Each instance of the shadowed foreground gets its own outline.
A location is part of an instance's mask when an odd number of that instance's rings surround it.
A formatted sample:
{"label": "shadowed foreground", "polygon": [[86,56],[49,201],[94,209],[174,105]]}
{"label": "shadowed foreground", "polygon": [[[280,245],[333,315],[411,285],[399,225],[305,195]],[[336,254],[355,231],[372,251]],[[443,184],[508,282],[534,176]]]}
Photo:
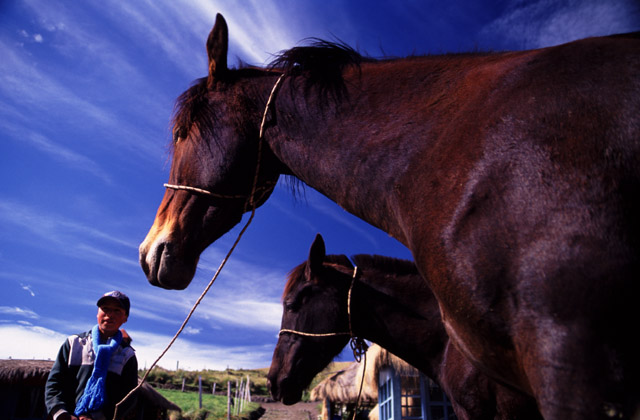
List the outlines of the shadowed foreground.
{"label": "shadowed foreground", "polygon": [[259,420],[313,420],[317,419],[320,413],[317,408],[319,402],[301,402],[293,405],[287,406],[279,402],[272,402],[268,403],[262,403],[261,406],[266,410]]}

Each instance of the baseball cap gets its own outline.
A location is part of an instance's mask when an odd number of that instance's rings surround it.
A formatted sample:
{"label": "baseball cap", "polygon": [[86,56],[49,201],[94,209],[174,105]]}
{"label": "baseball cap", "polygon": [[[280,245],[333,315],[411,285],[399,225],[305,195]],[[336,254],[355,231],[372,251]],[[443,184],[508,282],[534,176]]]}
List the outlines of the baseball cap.
{"label": "baseball cap", "polygon": [[123,293],[119,291],[111,291],[104,294],[97,302],[97,306],[99,307],[107,301],[109,300],[114,302],[118,304],[125,312],[127,316],[129,315],[130,305],[130,301],[128,297]]}

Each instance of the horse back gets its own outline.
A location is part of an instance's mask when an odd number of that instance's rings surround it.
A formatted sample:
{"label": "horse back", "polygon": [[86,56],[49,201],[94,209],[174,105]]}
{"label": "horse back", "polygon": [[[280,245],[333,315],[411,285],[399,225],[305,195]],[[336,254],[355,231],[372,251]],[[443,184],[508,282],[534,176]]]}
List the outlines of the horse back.
{"label": "horse back", "polygon": [[[490,55],[450,79],[458,81],[440,103],[442,117],[430,125],[430,147],[416,153],[405,181],[396,190],[404,199],[405,218],[419,222],[407,228],[409,246],[440,302],[449,333],[471,359],[492,359],[477,354],[499,348],[503,354],[513,354],[526,345],[525,334],[515,334],[517,328],[536,330],[542,318],[565,326],[574,322],[577,329],[593,328],[609,337],[630,327],[631,298],[639,291],[637,286],[640,227],[636,216],[640,210],[640,115],[640,41],[637,34],[592,38],[534,51]],[[492,349],[476,339],[480,337],[491,337]],[[411,189],[427,192],[423,194],[410,194]]]}

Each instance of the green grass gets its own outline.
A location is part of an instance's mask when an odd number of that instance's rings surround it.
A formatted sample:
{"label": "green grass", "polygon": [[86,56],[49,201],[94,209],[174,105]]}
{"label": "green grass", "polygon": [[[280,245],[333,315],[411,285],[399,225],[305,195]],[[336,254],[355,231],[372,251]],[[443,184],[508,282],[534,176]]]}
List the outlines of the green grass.
{"label": "green grass", "polygon": [[[183,409],[181,413],[172,413],[171,420],[226,420],[227,400],[227,383],[231,382],[232,394],[235,390],[236,384],[250,376],[251,396],[268,397],[267,384],[267,377],[268,368],[256,369],[227,369],[223,371],[206,370],[194,371],[177,370],[172,371],[159,367],[155,367],[146,380],[163,396]],[[314,378],[309,388],[310,390],[321,381],[332,373],[347,367],[350,362],[332,362]],[[256,403],[250,403],[245,405],[244,413],[239,416],[231,416],[235,419],[247,417],[249,413],[260,406]],[[199,409],[198,394],[197,390],[200,376],[202,380],[203,392],[203,408]],[[307,401],[309,397],[309,391],[304,391],[302,400]],[[211,390],[214,383],[216,384],[216,395],[211,395]],[[185,385],[185,392],[181,392],[183,380]],[[138,373],[142,376],[146,373],[142,370]]]}
{"label": "green grass", "polygon": [[[181,392],[180,390],[160,389],[156,389],[160,394],[180,407],[182,411],[181,416],[172,415],[172,418],[188,420],[197,420],[206,418],[207,420],[218,419],[226,419],[227,407],[227,397],[218,395],[203,394],[202,399],[202,409],[199,408],[199,397],[197,392]],[[232,416],[232,418],[241,418],[243,413],[245,415],[261,406],[257,403],[246,403],[243,411],[240,416]],[[233,406],[232,413],[234,413]]]}

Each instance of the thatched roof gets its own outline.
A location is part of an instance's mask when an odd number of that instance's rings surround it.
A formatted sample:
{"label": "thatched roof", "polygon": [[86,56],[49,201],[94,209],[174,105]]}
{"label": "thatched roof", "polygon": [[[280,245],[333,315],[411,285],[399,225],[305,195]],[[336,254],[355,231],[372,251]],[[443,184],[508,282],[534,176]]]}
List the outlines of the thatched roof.
{"label": "thatched roof", "polygon": [[[398,357],[389,352],[385,349],[376,344],[372,344],[367,351],[366,356],[367,365],[364,374],[364,388],[375,389],[375,398],[377,398],[378,380],[379,373],[382,368],[386,366],[391,366],[399,376],[418,376],[420,372],[414,367]],[[363,372],[362,373],[363,366],[360,366],[357,376],[362,378]]]}
{"label": "thatched roof", "polygon": [[[313,388],[310,395],[310,400],[321,400],[328,399],[333,402],[352,403],[356,403],[362,376],[358,375],[359,367],[359,363],[353,363],[345,369],[337,372],[326,378]],[[365,384],[362,391],[361,402],[374,401],[377,399],[377,387],[373,390],[367,389]]]}
{"label": "thatched roof", "polygon": [[[38,387],[44,387],[50,371],[53,365],[53,361],[38,360],[1,359],[0,362],[0,384],[9,385],[20,385]],[[145,382],[142,386],[139,391],[141,398],[155,406],[171,410],[181,410],[178,406],[165,398],[150,385]]]}
{"label": "thatched roof", "polygon": [[346,369],[335,373],[325,379],[311,390],[310,400],[319,400],[328,399],[333,402],[352,403],[356,402],[359,389],[364,374],[361,401],[376,402],[378,395],[378,373],[385,366],[391,366],[399,376],[416,376],[420,372],[415,368],[376,344],[372,344],[366,352],[366,369],[364,373],[365,366],[364,360],[360,363],[353,363]]}
{"label": "thatched roof", "polygon": [[9,359],[7,360],[0,360],[0,384],[11,385],[16,385],[20,384],[30,386],[44,386],[49,373],[53,365],[53,361],[43,360],[27,360]]}

